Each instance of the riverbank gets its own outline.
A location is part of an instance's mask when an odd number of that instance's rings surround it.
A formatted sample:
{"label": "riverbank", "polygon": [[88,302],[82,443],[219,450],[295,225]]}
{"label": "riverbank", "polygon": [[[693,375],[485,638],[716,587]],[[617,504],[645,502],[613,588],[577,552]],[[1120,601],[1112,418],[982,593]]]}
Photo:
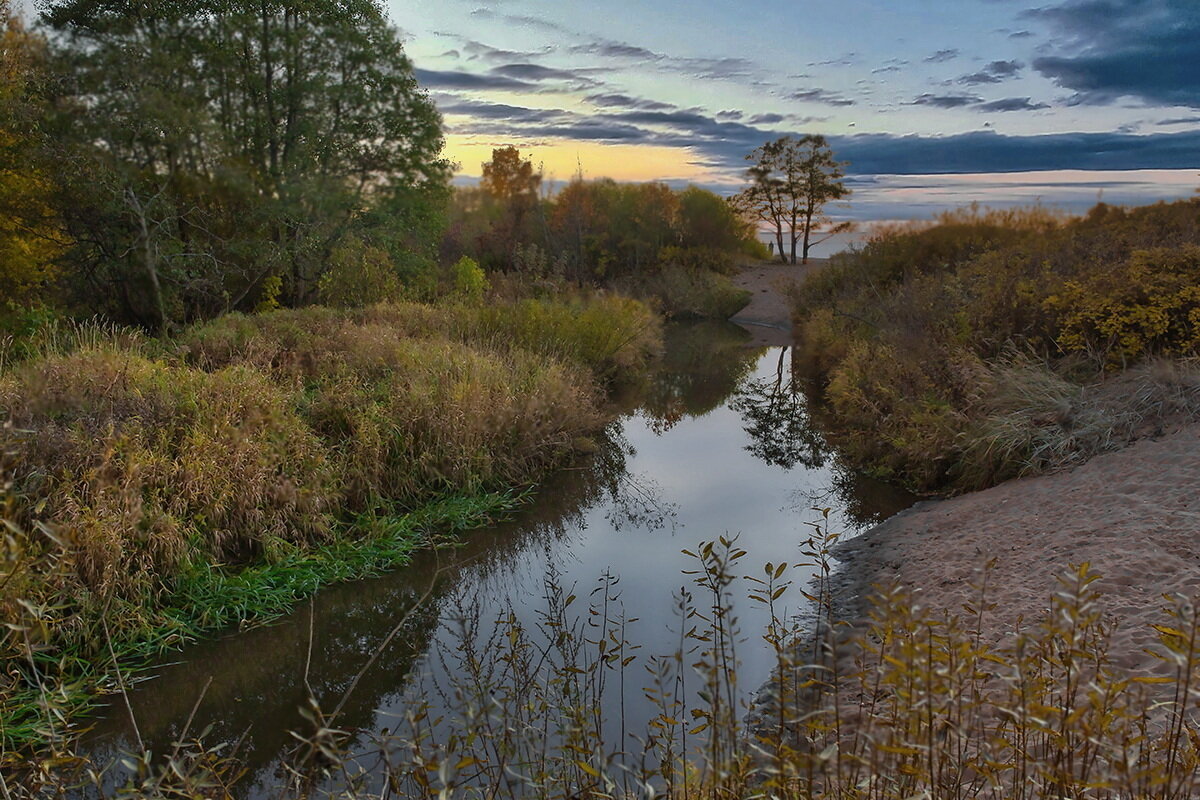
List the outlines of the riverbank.
{"label": "riverbank", "polygon": [[921,503],[865,533],[838,546],[834,554],[843,565],[834,585],[838,608],[850,619],[864,620],[872,587],[896,584],[909,590],[919,604],[954,615],[979,599],[978,583],[986,576],[986,600],[993,606],[984,619],[983,638],[992,645],[1004,641],[1021,624],[1027,631],[1039,622],[1056,588],[1056,577],[1070,566],[1086,563],[1102,577],[1093,587],[1102,594],[1102,614],[1115,627],[1110,652],[1114,665],[1139,672],[1149,671],[1161,663],[1144,651],[1156,645],[1159,635],[1150,625],[1163,623],[1164,594],[1182,594],[1190,598],[1200,593],[1200,553],[1194,545],[1200,526],[1200,502],[1194,490],[1200,483],[1200,424],[1191,424],[1160,438],[1139,441],[1122,450],[1100,455],[1072,471],[1012,480],[992,488],[946,500]]}
{"label": "riverbank", "polygon": [[751,300],[748,304],[729,320],[751,332],[753,346],[789,346],[793,344],[793,324],[790,294],[800,282],[827,263],[828,259],[810,258],[808,264],[782,264],[776,261],[745,263],[732,280],[737,288],[750,292]]}
{"label": "riverbank", "polygon": [[353,311],[320,308],[227,316],[164,341],[83,326],[64,337],[45,336],[33,355],[0,371],[0,455],[4,455],[1,514],[11,536],[0,564],[0,658],[9,672],[0,687],[0,744],[4,752],[72,738],[74,721],[95,694],[122,685],[122,674],[201,634],[272,618],[329,582],[364,577],[398,565],[439,537],[484,525],[514,508],[513,497],[586,451],[609,421],[605,389],[638,373],[661,346],[660,322],[646,306],[626,298],[598,295],[496,304],[386,304]]}

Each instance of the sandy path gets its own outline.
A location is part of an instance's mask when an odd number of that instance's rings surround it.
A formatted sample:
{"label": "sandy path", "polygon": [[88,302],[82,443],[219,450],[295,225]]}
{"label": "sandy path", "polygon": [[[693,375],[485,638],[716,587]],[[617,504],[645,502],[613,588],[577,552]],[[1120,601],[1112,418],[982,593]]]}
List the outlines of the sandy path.
{"label": "sandy path", "polygon": [[1107,619],[1120,625],[1113,640],[1113,662],[1130,668],[1147,669],[1157,662],[1141,650],[1157,642],[1150,623],[1165,623],[1163,593],[1200,594],[1200,425],[1191,425],[1158,440],[1142,440],[1121,451],[1099,456],[1070,472],[1011,481],[991,489],[940,502],[922,503],[839,547],[837,555],[844,565],[837,588],[848,611],[861,612],[861,596],[872,585],[895,581],[919,591],[923,602],[936,608],[956,611],[977,597],[970,585],[989,558],[997,560],[988,582],[990,600],[996,604],[987,636],[995,642],[1013,630],[1019,618],[1037,622],[1056,587],[1055,576],[1072,564],[1087,562],[1104,577],[1095,585],[1104,592],[1103,609]]}
{"label": "sandy path", "polygon": [[755,338],[754,344],[776,346],[790,346],[793,342],[790,304],[785,293],[788,286],[801,280],[813,270],[822,267],[828,259],[810,258],[807,265],[786,265],[775,262],[759,262],[746,265],[732,280],[736,286],[750,291],[752,296],[749,305],[729,320],[749,330]]}

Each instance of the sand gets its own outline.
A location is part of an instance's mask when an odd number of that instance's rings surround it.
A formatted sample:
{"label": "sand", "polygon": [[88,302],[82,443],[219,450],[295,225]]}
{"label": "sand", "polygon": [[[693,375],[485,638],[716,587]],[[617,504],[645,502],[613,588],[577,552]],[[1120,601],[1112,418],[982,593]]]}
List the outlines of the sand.
{"label": "sand", "polygon": [[896,582],[914,591],[928,607],[956,612],[979,595],[971,586],[989,559],[996,559],[988,580],[990,600],[996,604],[984,635],[994,643],[1011,634],[1021,617],[1028,623],[1041,618],[1057,585],[1056,576],[1071,565],[1086,562],[1103,577],[1094,585],[1103,592],[1103,614],[1118,627],[1112,643],[1113,663],[1141,672],[1156,672],[1157,661],[1143,651],[1157,642],[1151,623],[1166,623],[1163,594],[1200,595],[1200,425],[1193,424],[1156,440],[1141,440],[1122,450],[1099,456],[1069,472],[1010,481],[993,488],[944,501],[923,503],[840,545],[835,553],[842,565],[836,586],[843,609],[863,610],[861,599],[871,586]]}
{"label": "sand", "polygon": [[778,262],[760,262],[744,265],[733,279],[734,285],[751,292],[751,303],[729,320],[748,330],[753,336],[752,344],[759,346],[790,346],[793,342],[790,305],[786,293],[787,287],[802,280],[812,271],[824,265],[828,259],[810,258],[808,264],[785,265]]}

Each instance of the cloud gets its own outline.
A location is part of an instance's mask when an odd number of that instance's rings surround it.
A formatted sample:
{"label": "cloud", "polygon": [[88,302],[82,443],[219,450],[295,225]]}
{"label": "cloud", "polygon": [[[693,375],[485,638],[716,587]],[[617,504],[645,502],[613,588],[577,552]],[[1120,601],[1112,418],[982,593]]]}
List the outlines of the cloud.
{"label": "cloud", "polygon": [[1024,16],[1046,23],[1065,39],[1065,45],[1057,49],[1071,51],[1069,55],[1042,56],[1033,61],[1033,68],[1063,88],[1076,92],[1076,103],[1109,104],[1123,97],[1133,97],[1150,104],[1200,107],[1200,19],[1200,5],[1194,0],[1070,0],[1059,5],[1026,11]]}
{"label": "cloud", "polygon": [[738,110],[724,110],[716,113],[716,119],[724,121],[737,121],[743,119],[744,113]]}
{"label": "cloud", "polygon": [[460,71],[437,71],[417,68],[413,71],[419,83],[425,88],[456,89],[527,90],[538,90],[536,84],[502,75],[472,73]]}
{"label": "cloud", "polygon": [[993,101],[981,103],[975,106],[976,110],[987,112],[1031,111],[1051,108],[1048,104],[1039,102],[1034,104],[1029,97],[1012,97]]}
{"label": "cloud", "polygon": [[854,105],[855,101],[836,93],[819,88],[795,91],[787,95],[786,99],[808,102],[814,102],[841,107]]}
{"label": "cloud", "polygon": [[982,131],[943,137],[897,136],[886,134],[869,134],[830,139],[837,158],[850,161],[848,171],[871,174],[906,174],[1016,172],[1071,169],[1084,170],[1188,169],[1200,166],[1200,130],[1171,134],[1138,135],[1117,133],[1072,133],[1031,136],[1007,136],[988,131]]}
{"label": "cloud", "polygon": [[1200,116],[1192,116],[1188,117],[1181,117],[1165,119],[1155,123],[1160,126],[1164,126],[1184,124],[1200,124]]}
{"label": "cloud", "polygon": [[476,119],[525,123],[542,122],[561,117],[563,112],[556,110],[537,109],[470,99],[441,96],[436,99],[439,110],[444,115],[457,115],[466,116]]}
{"label": "cloud", "polygon": [[998,60],[990,63],[978,72],[962,76],[957,79],[958,83],[965,85],[990,84],[998,83],[1017,76],[1024,65],[1017,61]]}
{"label": "cloud", "polygon": [[551,68],[531,63],[516,63],[498,66],[491,69],[491,74],[526,81],[538,82],[549,81],[568,81],[595,85],[595,81],[576,70],[568,70]]}
{"label": "cloud", "polygon": [[677,108],[674,104],[640,98],[618,93],[597,93],[583,98],[588,102],[601,107],[616,108],[622,108],[657,111],[673,110]]}
{"label": "cloud", "polygon": [[923,60],[928,63],[943,63],[954,59],[958,57],[960,51],[954,48],[938,50]]}
{"label": "cloud", "polygon": [[663,60],[667,56],[642,47],[620,42],[603,40],[572,46],[567,51],[573,54],[583,54],[618,59],[631,59],[657,61]]}
{"label": "cloud", "polygon": [[785,116],[777,113],[767,113],[753,116],[748,120],[748,124],[753,125],[767,124],[768,125],[782,123],[786,118]]}
{"label": "cloud", "polygon": [[538,50],[526,51],[517,51],[498,48],[454,33],[443,31],[435,31],[435,35],[460,42],[461,57],[469,61],[480,60],[495,62],[511,62],[524,61],[551,54],[556,50],[553,46],[547,46]]}
{"label": "cloud", "polygon": [[958,108],[975,104],[981,102],[982,98],[976,95],[957,94],[937,95],[929,93],[925,93],[916,97],[910,104],[915,105],[927,105],[945,109]]}

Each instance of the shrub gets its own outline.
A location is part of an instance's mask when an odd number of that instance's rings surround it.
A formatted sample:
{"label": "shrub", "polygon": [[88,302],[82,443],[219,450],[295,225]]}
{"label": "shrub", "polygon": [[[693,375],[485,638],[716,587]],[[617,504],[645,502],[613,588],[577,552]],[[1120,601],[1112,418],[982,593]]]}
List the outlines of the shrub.
{"label": "shrub", "polygon": [[330,306],[344,308],[354,308],[395,299],[401,294],[401,283],[396,269],[386,251],[378,247],[367,244],[352,234],[338,244],[331,253],[328,270],[319,280],[318,291],[321,302]]}
{"label": "shrub", "polygon": [[481,302],[488,288],[488,283],[486,275],[477,263],[469,257],[463,255],[451,268],[451,284],[454,295],[468,302]]}
{"label": "shrub", "polygon": [[1193,352],[1200,343],[1200,246],[1193,245],[1177,249],[1160,248],[1135,251],[1129,259],[1104,270],[1067,282],[1061,291],[1045,300],[1046,307],[1058,315],[1058,342],[1067,351],[1084,352],[1109,369],[1124,367],[1146,354],[1180,355]]}
{"label": "shrub", "polygon": [[[208,374],[112,349],[93,349],[25,364],[0,382],[0,403],[13,425],[0,445],[17,453],[13,465],[16,491],[26,515],[36,509],[58,529],[70,567],[68,584],[52,587],[54,595],[84,606],[115,600],[138,604],[152,599],[192,563],[238,563],[275,552],[281,545],[309,543],[327,538],[340,496],[322,445],[290,407],[288,397],[259,372],[243,366]],[[5,602],[16,596],[6,589]]]}
{"label": "shrub", "polygon": [[[1110,423],[1076,421],[1080,428],[1057,430],[1031,422],[1050,403],[1066,402],[1096,377],[1097,370],[1130,366],[1148,355],[1190,356],[1200,342],[1200,202],[1192,200],[1128,210],[1099,205],[1082,219],[1065,220],[1037,208],[1004,212],[967,211],[943,216],[938,223],[884,228],[860,250],[834,258],[828,268],[815,272],[792,295],[801,362],[815,370],[828,388],[834,437],[851,443],[863,466],[924,489],[978,487],[1011,475],[1058,467],[1099,451],[1092,439]],[[1009,395],[1023,387],[1031,393],[1013,405]],[[1011,371],[1015,354],[1028,368]],[[1126,413],[1112,408],[1106,418]],[[1133,403],[1125,411],[1138,417]]]}

